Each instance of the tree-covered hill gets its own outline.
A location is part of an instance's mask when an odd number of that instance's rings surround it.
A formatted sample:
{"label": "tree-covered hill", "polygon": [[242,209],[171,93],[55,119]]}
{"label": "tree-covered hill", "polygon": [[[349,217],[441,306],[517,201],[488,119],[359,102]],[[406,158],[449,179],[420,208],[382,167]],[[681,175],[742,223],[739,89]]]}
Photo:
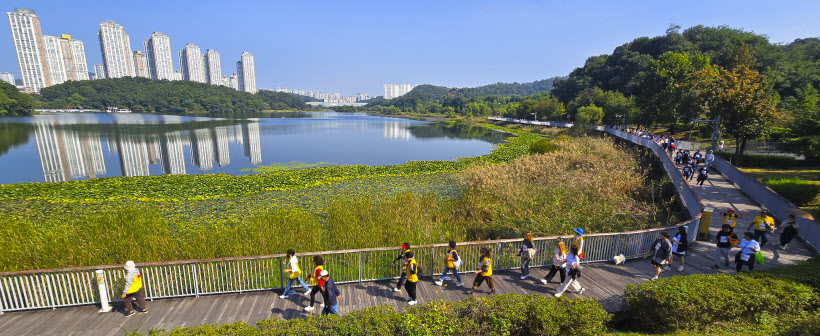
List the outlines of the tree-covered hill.
{"label": "tree-covered hill", "polygon": [[39,93],[43,108],[69,108],[81,106],[85,108],[104,109],[109,106],[128,108],[135,112],[176,113],[201,112],[218,113],[230,113],[253,112],[265,110],[269,107],[259,96],[246,92],[242,92],[226,87],[188,81],[151,80],[146,78],[136,78],[127,77],[123,78],[82,81],[71,81],[42,89]]}
{"label": "tree-covered hill", "polygon": [[257,94],[272,110],[305,110],[309,108],[304,98],[314,99],[309,97],[282,92],[277,92],[263,89],[258,91]]}
{"label": "tree-covered hill", "polygon": [[7,116],[30,115],[33,111],[36,101],[29,95],[18,91],[16,87],[3,81],[0,81],[0,116]]}

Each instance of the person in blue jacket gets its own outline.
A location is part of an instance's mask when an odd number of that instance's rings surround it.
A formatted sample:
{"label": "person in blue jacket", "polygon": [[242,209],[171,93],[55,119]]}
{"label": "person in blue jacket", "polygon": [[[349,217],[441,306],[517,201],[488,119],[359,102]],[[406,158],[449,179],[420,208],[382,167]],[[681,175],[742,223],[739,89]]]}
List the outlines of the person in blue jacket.
{"label": "person in blue jacket", "polygon": [[325,306],[322,312],[323,315],[334,314],[338,314],[338,310],[337,308],[338,302],[341,298],[341,294],[336,285],[334,281],[329,275],[328,270],[324,270],[320,272],[320,276],[324,283],[322,293],[324,297]]}

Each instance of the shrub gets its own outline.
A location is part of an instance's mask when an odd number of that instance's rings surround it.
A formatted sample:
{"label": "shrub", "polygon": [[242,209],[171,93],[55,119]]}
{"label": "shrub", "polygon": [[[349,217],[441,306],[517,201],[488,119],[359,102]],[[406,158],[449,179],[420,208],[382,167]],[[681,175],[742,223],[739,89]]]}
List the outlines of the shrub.
{"label": "shrub", "polygon": [[816,302],[815,293],[807,286],[789,281],[763,277],[731,276],[721,274],[713,275],[698,274],[661,279],[637,285],[628,285],[625,291],[625,299],[631,324],[636,328],[649,331],[671,331],[677,329],[698,329],[717,322],[753,321],[761,317],[805,310]]}
{"label": "shrub", "polygon": [[[740,167],[776,168],[786,169],[791,167],[795,164],[796,158],[789,156],[754,154],[744,154]],[[727,160],[734,156],[735,152],[716,152],[715,154]]]}
{"label": "shrub", "polygon": [[815,311],[807,316],[806,318],[799,319],[791,323],[791,328],[780,334],[783,336],[813,336],[820,335],[820,311]]}
{"label": "shrub", "polygon": [[530,152],[537,154],[543,154],[555,152],[557,148],[550,139],[540,139],[530,145]]}
{"label": "shrub", "polygon": [[744,276],[757,277],[765,277],[777,279],[788,280],[803,284],[811,287],[820,294],[820,257],[815,257],[808,260],[803,261],[797,264],[786,267],[780,267],[768,269],[761,272],[757,272],[749,273]]}
{"label": "shrub", "polygon": [[772,179],[765,182],[766,186],[770,188],[774,191],[788,200],[798,206],[805,206],[812,203],[820,194],[820,184],[795,178],[789,179]]}

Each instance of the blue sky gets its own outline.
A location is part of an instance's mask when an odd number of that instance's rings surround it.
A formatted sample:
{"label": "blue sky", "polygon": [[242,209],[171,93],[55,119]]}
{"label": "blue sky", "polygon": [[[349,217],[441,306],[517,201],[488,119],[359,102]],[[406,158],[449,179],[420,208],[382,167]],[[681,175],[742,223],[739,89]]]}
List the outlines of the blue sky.
{"label": "blue sky", "polygon": [[[497,82],[525,82],[566,74],[583,63],[588,56],[612,52],[613,48],[637,37],[662,35],[671,22],[686,27],[698,24],[730,26],[768,35],[775,42],[789,42],[797,38],[820,36],[820,1],[408,1],[269,1],[239,0],[161,1],[3,0],[3,12],[18,6],[37,10],[44,35],[69,34],[84,41],[90,69],[101,60],[96,32],[103,20],[113,20],[124,26],[134,50],[143,50],[142,42],[153,30],[169,34],[174,52],[192,42],[204,50],[212,47],[221,54],[223,74],[230,76],[242,51],[255,54],[257,81],[259,88],[286,87],[349,94],[360,92],[380,94],[384,83],[431,84],[468,87]],[[0,72],[11,72],[20,77],[8,26],[6,22],[0,37]]]}

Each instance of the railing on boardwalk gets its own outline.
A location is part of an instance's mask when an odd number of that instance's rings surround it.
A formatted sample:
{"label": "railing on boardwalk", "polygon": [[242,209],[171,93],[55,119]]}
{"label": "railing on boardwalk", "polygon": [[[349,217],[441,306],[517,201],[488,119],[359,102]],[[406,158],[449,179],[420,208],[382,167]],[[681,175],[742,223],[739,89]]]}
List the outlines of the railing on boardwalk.
{"label": "railing on boardwalk", "polygon": [[[283,287],[288,278],[284,270],[285,254],[275,255],[145,263],[137,264],[142,274],[147,298],[155,299],[278,289]],[[100,302],[94,272],[99,269],[103,270],[109,298],[118,298],[123,286],[124,271],[120,265],[101,266],[0,273],[0,311],[16,311],[93,304]],[[696,236],[702,204],[662,149],[652,141],[609,129],[600,130],[651,149],[660,158],[667,173],[675,184],[683,206],[692,215],[690,219],[670,227],[617,233],[589,234],[585,236],[584,250],[585,262],[607,261],[620,254],[628,258],[644,257],[661,231],[674,231],[679,226],[686,226],[691,240]],[[345,283],[382,280],[396,278],[401,272],[399,263],[391,263],[402,252],[396,247],[314,252],[297,254],[304,274],[311,268],[312,255],[321,255],[329,272],[338,283]],[[518,268],[520,260],[516,255],[522,244],[522,239],[509,239],[460,243],[456,248],[464,262],[459,272],[470,272],[476,268],[481,247],[491,248],[494,270],[508,270]],[[448,248],[446,243],[412,247],[424,277],[442,273]],[[563,237],[544,237],[533,240],[538,252],[530,267],[549,266],[558,241],[563,240],[568,246],[572,239],[572,232]],[[549,126],[569,127],[571,124]]]}

